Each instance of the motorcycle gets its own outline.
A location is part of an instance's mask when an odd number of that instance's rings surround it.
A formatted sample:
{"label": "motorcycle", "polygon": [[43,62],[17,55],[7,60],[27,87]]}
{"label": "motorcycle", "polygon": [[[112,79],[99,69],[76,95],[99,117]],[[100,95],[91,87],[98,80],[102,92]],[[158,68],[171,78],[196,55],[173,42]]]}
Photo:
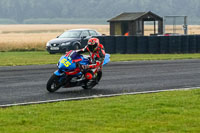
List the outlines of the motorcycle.
{"label": "motorcycle", "polygon": [[[84,55],[79,54],[75,51],[70,50],[66,55],[65,55],[61,57],[57,65],[58,68],[49,79],[46,85],[46,89],[50,92],[54,92],[58,90],[58,89],[62,87],[65,88],[80,86],[82,86],[83,89],[91,89],[98,84],[98,83],[101,79],[102,75],[102,71],[100,67],[96,69],[98,70],[96,72],[93,76],[92,79],[89,80],[83,75],[88,71],[81,68],[81,65],[88,65],[90,62],[90,57],[88,57]],[[110,55],[106,53],[105,58],[103,64],[103,65],[107,64],[110,60]]]}

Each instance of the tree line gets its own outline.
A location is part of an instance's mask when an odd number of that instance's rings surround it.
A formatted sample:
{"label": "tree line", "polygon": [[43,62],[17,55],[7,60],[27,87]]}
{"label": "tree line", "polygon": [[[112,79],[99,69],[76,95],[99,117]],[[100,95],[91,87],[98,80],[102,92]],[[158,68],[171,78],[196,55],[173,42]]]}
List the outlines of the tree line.
{"label": "tree line", "polygon": [[35,23],[44,21],[44,24],[46,19],[49,23],[70,22],[74,23],[75,19],[78,23],[82,21],[88,24],[87,20],[91,20],[93,23],[104,22],[109,19],[123,12],[142,12],[151,11],[161,16],[170,15],[186,15],[194,21],[191,22],[199,22],[199,18],[200,16],[199,12],[200,6],[200,0],[164,0],[166,1],[160,0],[0,0],[0,22],[8,23],[9,21],[13,23],[30,23],[35,21]]}

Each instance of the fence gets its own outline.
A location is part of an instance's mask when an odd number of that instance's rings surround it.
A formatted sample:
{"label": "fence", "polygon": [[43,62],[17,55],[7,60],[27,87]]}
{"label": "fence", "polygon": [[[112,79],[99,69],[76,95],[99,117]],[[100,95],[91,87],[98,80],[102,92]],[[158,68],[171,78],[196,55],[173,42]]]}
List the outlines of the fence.
{"label": "fence", "polygon": [[157,54],[162,53],[160,54],[169,53],[200,53],[200,35],[185,35],[181,36],[99,36],[97,37],[104,46],[107,53],[116,53],[127,54],[146,53]]}

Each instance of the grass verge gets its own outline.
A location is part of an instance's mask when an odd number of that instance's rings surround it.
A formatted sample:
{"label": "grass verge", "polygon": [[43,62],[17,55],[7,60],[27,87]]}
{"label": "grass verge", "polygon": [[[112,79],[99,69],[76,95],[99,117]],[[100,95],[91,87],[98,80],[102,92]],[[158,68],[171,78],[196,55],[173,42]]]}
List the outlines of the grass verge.
{"label": "grass verge", "polygon": [[185,59],[200,59],[200,54],[198,53],[196,54],[114,54],[111,56],[111,60],[114,61],[131,61],[144,60],[142,61],[149,60],[170,60]]}
{"label": "grass verge", "polygon": [[[0,66],[7,66],[26,65],[32,65],[39,64],[37,65],[50,64],[56,64],[61,56],[64,54],[60,54],[50,55],[48,52],[44,51],[35,51],[31,52],[0,52]],[[111,57],[111,61],[127,61],[146,60],[167,60],[186,59],[200,59],[200,55],[199,53],[197,54],[112,54]]]}
{"label": "grass verge", "polygon": [[118,132],[122,133],[145,132],[168,132],[173,133],[192,132],[196,133],[200,132],[200,89],[195,90],[164,92],[151,94],[129,95],[107,98],[98,98],[90,100],[61,102],[48,104],[24,106],[19,106],[7,108],[0,108],[0,131],[3,133],[8,133],[39,132],[57,133],[61,132],[72,133],[86,132],[97,133],[114,133]]}
{"label": "grass verge", "polygon": [[0,66],[8,66],[25,65],[35,65],[52,64],[56,64],[61,56],[63,54],[59,54],[51,55],[47,52],[45,51],[36,51],[32,52],[0,52]]}

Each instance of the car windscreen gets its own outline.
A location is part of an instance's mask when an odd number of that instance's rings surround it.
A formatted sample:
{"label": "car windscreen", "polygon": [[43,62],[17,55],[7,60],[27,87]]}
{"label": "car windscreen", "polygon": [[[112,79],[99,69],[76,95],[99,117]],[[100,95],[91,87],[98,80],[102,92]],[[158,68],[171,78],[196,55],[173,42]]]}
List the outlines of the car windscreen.
{"label": "car windscreen", "polygon": [[81,33],[81,31],[67,31],[65,32],[58,37],[59,38],[79,38]]}

